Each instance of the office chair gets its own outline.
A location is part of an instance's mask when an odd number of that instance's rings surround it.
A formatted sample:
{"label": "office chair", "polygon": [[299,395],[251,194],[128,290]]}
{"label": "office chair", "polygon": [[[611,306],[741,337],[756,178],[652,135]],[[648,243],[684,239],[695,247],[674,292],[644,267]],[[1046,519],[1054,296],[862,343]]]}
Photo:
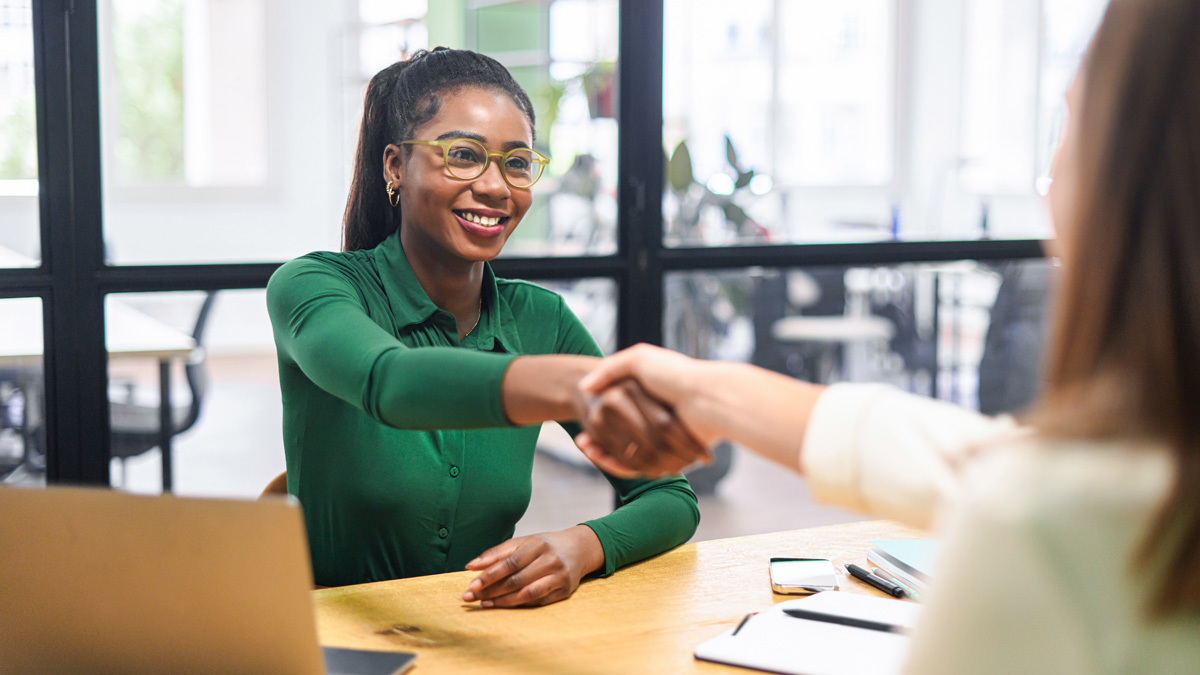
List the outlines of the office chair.
{"label": "office chair", "polygon": [[[110,396],[111,457],[121,460],[123,486],[126,481],[126,460],[158,447],[160,430],[158,396],[137,396],[135,386],[111,388]],[[203,341],[205,328],[217,291],[209,291],[199,310],[192,335],[197,346],[185,367],[186,381],[191,394],[190,401],[184,404],[172,403],[171,418],[173,425],[170,433],[175,436],[193,427],[199,418],[208,382]]]}
{"label": "office chair", "polygon": [[284,471],[275,477],[268,483],[260,494],[259,499],[284,496],[288,493],[287,486],[287,473]]}

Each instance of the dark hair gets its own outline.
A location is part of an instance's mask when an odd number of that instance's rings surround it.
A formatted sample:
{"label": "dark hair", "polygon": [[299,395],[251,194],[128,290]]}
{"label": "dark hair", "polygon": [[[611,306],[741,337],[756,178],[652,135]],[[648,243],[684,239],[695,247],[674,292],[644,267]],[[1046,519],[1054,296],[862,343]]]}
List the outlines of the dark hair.
{"label": "dark hair", "polygon": [[400,209],[389,204],[382,169],[382,158],[387,145],[410,139],[411,131],[435,118],[441,106],[440,95],[464,87],[476,87],[494,89],[508,94],[528,119],[532,130],[535,125],[535,114],[529,97],[506,69],[493,58],[471,51],[438,47],[431,51],[419,50],[406,60],[394,63],[376,74],[369,82],[364,98],[364,108],[349,194],[343,220],[343,251],[374,248],[400,226]]}
{"label": "dark hair", "polygon": [[1200,30],[1200,4],[1193,0],[1113,0],[1093,40],[1081,72],[1082,97],[1076,119],[1078,203],[1070,223],[1063,223],[1066,266],[1045,373],[1044,392],[1036,411],[1038,428],[1046,435],[1071,438],[1151,440],[1170,448],[1174,464],[1174,482],[1132,564],[1148,565],[1161,574],[1150,610],[1158,616],[1200,609],[1200,309],[1200,153],[1200,51],[1194,45]]}

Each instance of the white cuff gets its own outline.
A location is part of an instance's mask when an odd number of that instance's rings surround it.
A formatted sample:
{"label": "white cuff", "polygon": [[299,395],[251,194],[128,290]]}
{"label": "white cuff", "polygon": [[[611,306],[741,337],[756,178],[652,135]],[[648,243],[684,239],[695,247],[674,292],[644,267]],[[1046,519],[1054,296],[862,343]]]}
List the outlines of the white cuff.
{"label": "white cuff", "polygon": [[896,390],[886,385],[870,384],[840,383],[829,387],[818,399],[811,413],[803,441],[799,464],[808,481],[813,498],[817,501],[860,512],[868,510],[866,496],[862,494],[860,436],[871,410],[879,400]]}

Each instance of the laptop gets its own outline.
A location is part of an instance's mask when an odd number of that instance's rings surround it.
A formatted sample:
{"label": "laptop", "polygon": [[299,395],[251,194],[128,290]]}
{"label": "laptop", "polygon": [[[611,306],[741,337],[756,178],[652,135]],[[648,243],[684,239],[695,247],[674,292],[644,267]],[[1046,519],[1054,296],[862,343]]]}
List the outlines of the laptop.
{"label": "laptop", "polygon": [[365,675],[400,673],[411,667],[414,654],[352,650],[322,650],[318,643],[311,596],[312,576],[302,516],[297,503],[290,499],[247,501],[133,495],[98,488],[34,488],[0,487],[0,673],[261,673]]}

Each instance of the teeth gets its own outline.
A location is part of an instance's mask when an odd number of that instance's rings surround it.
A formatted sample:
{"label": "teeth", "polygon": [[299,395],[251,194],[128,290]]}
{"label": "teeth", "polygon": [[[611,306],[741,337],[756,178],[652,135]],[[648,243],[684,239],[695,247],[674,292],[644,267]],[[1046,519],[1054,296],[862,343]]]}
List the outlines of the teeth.
{"label": "teeth", "polygon": [[497,226],[500,222],[500,218],[495,218],[482,216],[469,212],[460,212],[461,216],[466,220],[485,226]]}

